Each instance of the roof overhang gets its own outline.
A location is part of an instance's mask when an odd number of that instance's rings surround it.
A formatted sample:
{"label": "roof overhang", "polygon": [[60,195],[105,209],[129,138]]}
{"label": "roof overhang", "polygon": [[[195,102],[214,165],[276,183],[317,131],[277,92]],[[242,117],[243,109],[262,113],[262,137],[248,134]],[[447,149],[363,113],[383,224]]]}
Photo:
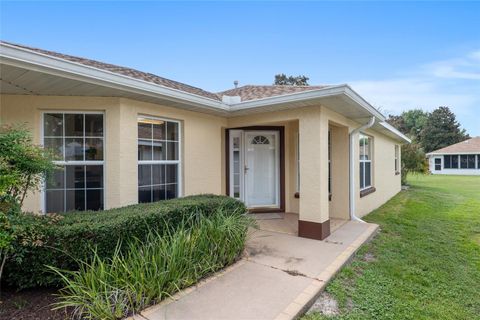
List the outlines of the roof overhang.
{"label": "roof overhang", "polygon": [[399,141],[411,142],[408,138],[386,123],[383,115],[351,88],[346,84],[272,97],[236,103],[227,103],[142,80],[75,62],[66,60],[27,49],[4,43],[0,43],[0,65],[2,84],[0,88],[0,93],[5,94],[51,95],[68,96],[93,96],[122,97],[165,105],[189,110],[230,117],[262,112],[275,111],[317,105],[324,105],[349,118],[359,122],[374,116],[379,124],[374,128]]}
{"label": "roof overhang", "polygon": [[426,157],[436,156],[451,155],[475,155],[480,153],[480,151],[474,151],[470,152],[434,152],[428,153],[427,152]]}

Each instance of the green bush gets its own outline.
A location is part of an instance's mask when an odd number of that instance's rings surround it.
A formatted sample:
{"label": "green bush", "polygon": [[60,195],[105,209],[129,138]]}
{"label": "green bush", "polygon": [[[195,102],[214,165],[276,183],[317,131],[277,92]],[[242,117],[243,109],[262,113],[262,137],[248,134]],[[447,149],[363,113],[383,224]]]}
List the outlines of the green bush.
{"label": "green bush", "polygon": [[78,261],[88,261],[92,259],[92,248],[96,248],[96,254],[101,258],[113,257],[118,243],[120,252],[124,252],[128,248],[128,244],[133,238],[141,241],[147,237],[151,230],[161,235],[174,231],[182,224],[195,224],[203,217],[208,217],[213,215],[219,210],[233,215],[246,212],[244,204],[234,199],[225,196],[201,195],[146,204],[133,205],[121,208],[102,211],[88,212],[74,212],[58,215],[37,216],[29,214],[14,215],[9,222],[14,230],[13,253],[6,263],[4,273],[4,281],[11,286],[18,288],[24,288],[40,286],[57,286],[61,284],[58,275],[49,272],[45,266],[47,265],[66,270],[75,270],[79,268]]}
{"label": "green bush", "polygon": [[204,218],[192,224],[189,220],[183,221],[175,232],[163,234],[151,232],[142,240],[135,240],[129,243],[127,249],[122,254],[119,246],[112,258],[103,259],[96,253],[91,263],[82,263],[79,271],[70,272],[51,268],[64,279],[65,286],[61,291],[61,299],[56,308],[71,307],[76,318],[99,319],[121,319],[169,296],[184,288],[194,284],[207,275],[220,269],[236,260],[242,253],[245,243],[248,228],[252,219],[242,214],[232,214],[224,209],[217,209],[214,215]]}

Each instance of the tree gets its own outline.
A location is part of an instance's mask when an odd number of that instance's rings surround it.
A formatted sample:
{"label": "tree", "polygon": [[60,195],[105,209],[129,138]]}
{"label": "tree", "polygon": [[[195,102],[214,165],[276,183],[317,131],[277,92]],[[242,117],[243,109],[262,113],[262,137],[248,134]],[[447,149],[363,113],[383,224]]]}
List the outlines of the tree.
{"label": "tree", "polygon": [[303,86],[307,86],[309,85],[308,81],[309,79],[307,76],[303,75],[299,75],[295,77],[293,76],[286,76],[284,73],[275,75],[274,85],[284,85]]}
{"label": "tree", "polygon": [[401,173],[401,180],[403,185],[407,184],[406,183],[406,178],[409,173],[426,173],[428,170],[428,165],[427,161],[425,157],[425,153],[421,147],[418,143],[413,142],[411,143],[402,145],[401,152],[401,164],[402,168]]}
{"label": "tree", "polygon": [[28,130],[21,126],[12,127],[7,125],[0,126],[0,209],[2,204],[6,199],[13,200],[21,206],[28,191],[35,190],[39,188],[43,180],[44,175],[54,170],[55,166],[52,160],[52,155],[43,148],[33,144],[32,138]]}
{"label": "tree", "polygon": [[423,148],[426,153],[451,145],[465,140],[469,138],[464,129],[460,129],[460,125],[457,121],[454,112],[453,114],[447,106],[443,106],[436,109],[432,112],[429,115],[420,134],[420,142]]}

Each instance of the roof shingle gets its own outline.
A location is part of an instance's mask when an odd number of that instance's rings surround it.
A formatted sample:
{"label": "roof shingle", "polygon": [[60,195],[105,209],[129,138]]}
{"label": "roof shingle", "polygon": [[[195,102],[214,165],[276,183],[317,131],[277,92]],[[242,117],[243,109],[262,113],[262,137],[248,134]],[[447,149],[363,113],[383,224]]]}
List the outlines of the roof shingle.
{"label": "roof shingle", "polygon": [[220,97],[224,95],[229,96],[240,96],[242,101],[247,101],[265,98],[269,97],[278,96],[295,93],[308,91],[326,88],[327,86],[299,86],[277,85],[246,85],[241,87],[232,89],[217,93]]}
{"label": "roof shingle", "polygon": [[450,154],[455,153],[480,153],[480,137],[475,137],[449,146],[430,152],[432,154],[442,154],[446,153]]}

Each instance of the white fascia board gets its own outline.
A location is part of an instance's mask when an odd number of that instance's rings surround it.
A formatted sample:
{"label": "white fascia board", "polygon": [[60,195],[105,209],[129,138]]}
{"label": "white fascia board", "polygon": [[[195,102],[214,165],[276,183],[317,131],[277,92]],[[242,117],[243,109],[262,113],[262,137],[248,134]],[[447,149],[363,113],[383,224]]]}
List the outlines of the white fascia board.
{"label": "white fascia board", "polygon": [[229,106],[219,101],[156,84],[142,80],[104,70],[40,53],[2,43],[0,46],[0,56],[2,63],[34,71],[42,72],[67,78],[100,85],[112,88],[165,99],[183,103],[188,102],[192,103],[196,106],[202,108],[219,111],[229,111]]}
{"label": "white fascia board", "polygon": [[471,151],[473,152],[443,152],[439,153],[433,152],[427,153],[426,156],[435,156],[452,155],[473,155],[480,154],[480,151],[474,152],[476,151]]}
{"label": "white fascia board", "polygon": [[400,139],[404,141],[404,142],[411,143],[411,139],[409,138],[387,122],[383,121],[384,122],[380,122],[380,125],[386,129],[390,131],[400,138]]}

